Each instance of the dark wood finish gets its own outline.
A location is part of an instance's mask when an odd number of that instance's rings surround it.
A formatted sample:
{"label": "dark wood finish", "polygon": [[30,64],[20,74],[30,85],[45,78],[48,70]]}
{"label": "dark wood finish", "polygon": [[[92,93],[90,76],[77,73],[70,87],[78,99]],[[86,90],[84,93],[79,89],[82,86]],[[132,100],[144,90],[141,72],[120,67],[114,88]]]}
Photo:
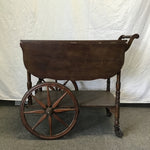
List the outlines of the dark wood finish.
{"label": "dark wood finish", "polygon": [[90,41],[86,42],[84,41],[80,42],[76,41],[39,41],[21,41],[21,46],[23,50],[23,54],[24,62],[26,69],[32,74],[38,77],[43,78],[50,78],[60,80],[89,80],[101,78],[108,78],[114,76],[121,69],[124,62],[124,54],[127,48],[127,44],[125,40],[121,41],[120,39],[115,41]]}
{"label": "dark wood finish", "polygon": [[[30,74],[27,70],[27,89],[30,90],[32,86],[31,77],[31,72]],[[32,105],[32,97],[30,96],[29,95],[28,100],[29,105]]]}
{"label": "dark wood finish", "polygon": [[[107,84],[106,91],[109,92],[110,92],[110,78],[107,79]],[[106,116],[109,117],[112,115],[111,111],[109,110],[111,109],[106,107]]]}
{"label": "dark wood finish", "polygon": [[[109,106],[110,107],[114,107],[115,105],[115,98],[112,93],[104,91],[72,91],[73,95],[75,96],[78,101],[79,106],[82,107],[105,107]],[[55,96],[58,97],[56,96],[60,97],[61,95],[61,91],[52,91],[54,90],[50,91],[51,94],[52,92],[52,99],[55,99]],[[42,93],[35,95],[40,99],[44,99],[41,97],[47,97],[45,96],[47,93],[43,91]],[[66,103],[69,102],[68,97],[63,98],[67,101],[66,102],[65,105],[69,107],[73,107],[72,106],[70,103]]]}
{"label": "dark wood finish", "polygon": [[[124,136],[120,129],[119,121],[120,113],[120,88],[121,84],[120,77],[121,69],[124,63],[124,59],[125,53],[131,45],[134,39],[139,37],[138,33],[131,36],[127,36],[123,35],[118,38],[118,40],[98,41],[58,41],[50,40],[52,41],[30,40],[21,40],[20,44],[23,51],[23,56],[24,64],[27,70],[28,74],[28,87],[29,91],[25,94],[22,100],[21,109],[21,118],[24,125],[30,132],[38,137],[45,139],[55,139],[61,137],[69,132],[75,124],[77,119],[78,113],[78,103],[80,107],[105,107],[108,116],[111,116],[111,113],[113,113],[115,117],[114,126],[116,136],[120,137]],[[87,80],[100,79],[98,78],[107,79],[107,84],[106,91],[77,91],[71,92],[65,85],[67,84],[68,80],[71,80],[76,90],[78,89],[76,82],[78,80]],[[45,78],[49,78],[57,80],[67,80],[63,85],[56,83],[47,83],[45,82],[32,87],[31,78],[31,74],[41,79],[40,82]],[[116,88],[116,96],[114,97],[110,92],[110,78],[115,75],[117,75]],[[48,123],[49,134],[42,133],[42,130],[38,130],[39,126],[47,119]],[[73,113],[72,121],[68,123],[65,119],[59,116],[59,114],[65,114],[66,112]],[[34,117],[34,114],[39,115],[39,117],[34,124],[30,123],[27,116]],[[28,106],[28,111],[25,110],[26,101],[30,101],[30,97],[34,104]],[[61,124],[64,128],[60,131],[60,128],[54,132],[53,129],[60,127]],[[57,124],[53,125],[54,120],[60,123],[57,127]],[[46,86],[47,91],[41,89]],[[66,95],[70,95],[69,99]],[[76,97],[78,101],[77,103]]]}
{"label": "dark wood finish", "polygon": [[139,38],[139,34],[136,34],[132,35],[122,35],[117,39],[120,40],[125,39],[129,39],[127,48],[128,50],[131,45],[134,39],[138,39]]}
{"label": "dark wood finish", "polygon": [[[59,138],[67,134],[73,127],[76,123],[78,115],[78,103],[75,97],[69,89],[62,85],[54,82],[55,83],[43,83],[33,86],[24,96],[22,100],[21,107],[21,118],[23,123],[27,130],[36,136],[41,138],[44,139],[54,139]],[[46,123],[42,124],[46,119],[47,121],[49,133],[48,134],[44,133],[40,133],[43,131],[36,129],[41,125],[46,125],[44,124]],[[70,122],[68,122],[61,118],[59,114],[65,113],[66,112],[72,112],[75,114],[71,115]],[[26,109],[26,103],[28,100],[29,96],[33,98],[33,104],[35,105],[29,105]],[[56,132],[52,131],[57,127],[52,123],[55,122],[61,124],[58,126],[63,126],[61,130],[60,129]],[[51,87],[61,89],[61,91],[53,91],[57,97],[55,97],[51,94],[50,89],[51,91]],[[44,97],[39,97],[43,91],[37,90],[41,88],[46,89],[45,94],[47,95],[43,98]],[[73,105],[69,106],[63,105],[65,104],[67,100]],[[34,116],[36,120],[31,126],[30,121],[30,120],[35,121]],[[67,113],[67,118],[69,118],[69,113]],[[35,93],[35,91],[39,91],[34,95],[32,94]],[[59,93],[59,97],[58,95],[57,93]],[[67,97],[67,99],[64,98]]]}
{"label": "dark wood finish", "polygon": [[[63,83],[61,83],[62,85],[67,86],[67,83],[70,81],[72,84],[74,88],[74,90],[78,91],[78,86],[76,82],[77,81],[74,81],[70,80],[72,81],[68,80],[67,80]],[[45,80],[44,79],[40,79],[40,77],[37,83],[38,84],[45,82]],[[58,83],[58,80],[55,80],[56,83]],[[57,89],[52,89],[55,90],[59,90]],[[43,90],[41,89],[40,89],[41,91]]]}
{"label": "dark wood finish", "polygon": [[[32,74],[42,79],[46,78],[50,78],[58,80],[70,80],[74,81],[79,80],[90,80],[95,79],[102,78],[106,79],[111,77],[118,73],[121,69],[123,65],[124,61],[124,56],[125,52],[130,46],[134,39],[139,37],[136,33],[135,35],[131,36],[120,36],[119,40],[97,41],[56,41],[50,40],[52,41],[30,40],[21,40],[20,44],[22,48],[23,52],[23,57],[25,66],[28,71]],[[121,40],[125,38],[131,38],[127,43],[127,40]]]}
{"label": "dark wood finish", "polygon": [[110,78],[107,79],[107,84],[106,91],[109,91],[110,93]]}
{"label": "dark wood finish", "polygon": [[79,89],[77,84],[76,81],[71,81],[74,87],[75,91],[78,91]]}
{"label": "dark wood finish", "polygon": [[[76,82],[77,81],[71,81],[73,80],[69,81],[71,80],[67,80],[63,83],[61,83],[62,85],[67,86],[67,83],[70,81],[71,82],[73,86],[75,91],[78,91],[78,86]],[[58,83],[58,80],[55,80],[56,83]],[[57,89],[55,90],[60,90],[58,89]]]}
{"label": "dark wood finish", "polygon": [[73,93],[76,97],[78,101],[79,105],[79,106],[84,107],[100,107],[111,106],[115,106],[115,99],[112,93],[104,91],[74,91]]}
{"label": "dark wood finish", "polygon": [[32,87],[31,76],[31,72],[30,74],[27,70],[27,86],[28,90]]}
{"label": "dark wood finish", "polygon": [[115,104],[116,102],[115,111],[115,121],[114,125],[115,131],[116,136],[121,137],[123,136],[123,134],[121,130],[120,129],[119,123],[120,111],[120,90],[121,84],[120,80],[121,76],[120,72],[118,73],[117,74],[116,89],[116,100]]}

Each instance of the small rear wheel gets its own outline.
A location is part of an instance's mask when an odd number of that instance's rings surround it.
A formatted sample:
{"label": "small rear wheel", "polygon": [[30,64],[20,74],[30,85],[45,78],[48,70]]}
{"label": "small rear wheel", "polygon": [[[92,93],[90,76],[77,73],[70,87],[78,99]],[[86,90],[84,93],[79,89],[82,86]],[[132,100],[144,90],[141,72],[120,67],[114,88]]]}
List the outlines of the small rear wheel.
{"label": "small rear wheel", "polygon": [[[73,128],[76,123],[79,109],[78,108],[78,103],[75,97],[70,90],[66,87],[58,83],[46,82],[48,83],[45,82],[32,87],[29,91],[25,93],[24,97],[22,98],[21,109],[20,114],[21,112],[21,118],[22,122],[26,129],[34,135],[40,138],[45,139],[56,139],[61,137],[65,135]],[[28,105],[28,100],[30,96],[32,99],[32,105]],[[59,91],[53,90],[55,89],[59,89]],[[42,87],[42,91],[40,90]]]}
{"label": "small rear wheel", "polygon": [[[68,85],[71,85],[73,89],[73,90],[78,91],[78,86],[76,81],[72,80],[62,80],[64,81],[59,80],[55,80],[56,83],[59,83],[63,85],[68,87]],[[39,78],[37,84],[39,84],[45,82],[47,82],[43,79]],[[60,90],[56,88],[57,89],[52,89],[55,90]],[[43,88],[39,89],[42,90],[42,89]],[[36,90],[36,92],[37,92],[37,91]]]}
{"label": "small rear wheel", "polygon": [[[63,82],[62,85],[67,86],[69,82],[71,82],[73,87],[75,91],[78,91],[78,86],[76,82],[76,81],[71,80],[67,80]],[[59,81],[57,80],[54,81],[57,83],[59,83]],[[57,89],[56,88],[56,90],[57,90]]]}

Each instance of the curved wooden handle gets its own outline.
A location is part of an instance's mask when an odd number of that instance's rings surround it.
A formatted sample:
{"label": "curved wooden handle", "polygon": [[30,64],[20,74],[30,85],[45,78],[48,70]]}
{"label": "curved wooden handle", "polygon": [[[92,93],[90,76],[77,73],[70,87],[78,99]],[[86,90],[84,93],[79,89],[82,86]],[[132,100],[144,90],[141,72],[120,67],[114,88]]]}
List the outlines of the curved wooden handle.
{"label": "curved wooden handle", "polygon": [[121,40],[126,38],[135,39],[135,38],[138,39],[139,38],[139,34],[136,34],[132,35],[121,35],[118,40]]}
{"label": "curved wooden handle", "polygon": [[128,45],[127,49],[130,47],[134,39],[138,39],[139,38],[139,34],[136,34],[132,35],[122,35],[117,39],[120,40],[125,39],[129,39],[127,43]]}

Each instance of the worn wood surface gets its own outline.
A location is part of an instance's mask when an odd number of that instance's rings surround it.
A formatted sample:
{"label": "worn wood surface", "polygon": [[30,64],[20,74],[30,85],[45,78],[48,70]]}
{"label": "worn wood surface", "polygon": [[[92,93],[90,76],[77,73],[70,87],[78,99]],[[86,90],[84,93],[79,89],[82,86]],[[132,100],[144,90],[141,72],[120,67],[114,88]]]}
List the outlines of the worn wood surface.
{"label": "worn wood surface", "polygon": [[[20,44],[23,51],[24,64],[27,70],[28,74],[28,83],[27,83],[29,91],[25,94],[22,101],[21,110],[21,115],[22,121],[24,125],[30,132],[38,137],[45,139],[55,139],[60,137],[68,133],[75,124],[77,120],[78,112],[78,102],[80,107],[106,107],[107,116],[111,116],[111,113],[113,113],[115,117],[114,125],[115,131],[116,136],[121,137],[123,136],[119,123],[120,111],[120,88],[121,84],[120,77],[121,69],[124,63],[124,57],[125,53],[131,45],[134,39],[139,37],[138,33],[133,35],[123,35],[118,38],[118,40],[100,41],[57,41],[51,40],[52,41],[31,40],[22,40]],[[67,82],[63,85],[56,83],[47,83],[45,82],[32,87],[31,74],[39,78],[40,79],[49,78],[57,80],[70,80],[75,82],[77,80],[90,80],[102,78],[107,80],[107,84],[106,91],[74,91],[72,93],[69,89],[64,86]],[[40,105],[44,110],[44,114],[31,128],[24,116],[28,114],[32,117],[34,113],[39,114],[43,113],[43,109],[42,111],[38,109],[34,110],[33,108]],[[35,131],[36,127],[43,122],[48,115],[49,131],[49,135],[44,135],[39,132]],[[58,113],[71,112],[75,112],[75,117],[73,117],[73,120],[70,125],[60,118],[56,114]],[[63,132],[52,133],[52,117],[53,117],[67,128],[61,131]],[[117,75],[116,88],[116,96],[114,97],[110,92],[110,78],[115,75]],[[32,108],[30,109],[32,110],[24,111],[26,102],[31,103],[31,97],[33,101],[32,105],[27,106]],[[47,89],[47,92],[45,92],[44,85]],[[78,90],[77,85],[74,89]],[[34,91],[36,93],[34,97],[33,95]],[[70,97],[66,96],[70,94]],[[47,101],[44,103],[45,99]],[[64,94],[64,90],[66,91]]]}
{"label": "worn wood surface", "polygon": [[[80,107],[100,107],[115,106],[115,98],[112,93],[105,91],[93,91],[89,90],[91,91],[72,91],[72,92],[76,98],[78,102]],[[52,98],[53,100],[54,98],[54,100],[58,98],[63,93],[60,91],[51,91],[50,94]],[[44,101],[47,93],[43,91],[44,92],[37,93],[36,95],[39,99]],[[70,97],[66,97],[65,96],[63,105],[68,106],[70,106],[70,108],[72,104],[70,100],[70,104],[68,98]]]}
{"label": "worn wood surface", "polygon": [[122,35],[116,40],[91,40],[85,41],[79,40],[81,41],[55,40],[21,40],[20,45],[23,52],[23,56],[24,64],[28,72],[32,74],[41,79],[48,78],[59,80],[90,80],[102,78],[106,79],[111,77],[117,74],[121,69],[123,65],[125,52],[130,47],[132,43],[135,38],[139,38],[138,33],[133,35]]}
{"label": "worn wood surface", "polygon": [[121,69],[124,62],[124,56],[127,46],[126,40],[96,41],[26,41],[21,41],[21,46],[23,50],[23,57],[25,66],[28,71],[32,74],[40,78],[50,78],[60,80],[89,80],[101,78],[108,78],[114,76]]}

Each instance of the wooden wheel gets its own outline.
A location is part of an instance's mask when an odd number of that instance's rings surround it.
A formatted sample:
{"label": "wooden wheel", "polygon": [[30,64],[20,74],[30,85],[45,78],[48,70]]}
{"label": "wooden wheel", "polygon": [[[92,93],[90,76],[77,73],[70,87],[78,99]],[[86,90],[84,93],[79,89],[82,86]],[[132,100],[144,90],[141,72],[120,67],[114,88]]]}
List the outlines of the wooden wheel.
{"label": "wooden wheel", "polygon": [[[27,130],[36,136],[41,138],[44,139],[54,139],[59,138],[67,134],[74,126],[77,120],[78,114],[78,105],[77,101],[75,97],[69,89],[62,85],[58,83],[53,83],[47,82],[49,83],[42,83],[37,85],[33,87],[27,92],[25,94],[23,98],[22,97],[21,110],[21,119],[23,123]],[[26,105],[29,97],[32,97],[32,105]],[[55,91],[56,88],[61,90],[59,91]],[[42,88],[42,91],[38,90]],[[37,92],[35,94],[35,91],[39,91]]]}
{"label": "wooden wheel", "polygon": [[[73,86],[75,91],[78,91],[78,86],[76,82],[77,81],[67,80],[66,81],[65,80],[63,84],[62,82],[62,85],[67,86],[68,83],[71,82]],[[57,83],[60,81],[56,80],[54,81]],[[58,90],[57,88],[56,90]]]}
{"label": "wooden wheel", "polygon": [[[78,86],[77,84],[76,81],[73,81],[73,80],[66,80],[66,81],[64,81],[64,82],[63,81],[61,82],[62,85],[67,86],[67,84],[70,82],[72,83],[72,85],[75,91],[78,91]],[[38,82],[36,83],[39,84],[42,83],[46,81],[44,79],[41,79],[39,78]],[[56,83],[59,83],[60,81],[59,80],[55,80]],[[58,90],[57,88],[52,90]],[[62,83],[63,82],[63,83]],[[41,89],[40,90],[41,90]]]}

